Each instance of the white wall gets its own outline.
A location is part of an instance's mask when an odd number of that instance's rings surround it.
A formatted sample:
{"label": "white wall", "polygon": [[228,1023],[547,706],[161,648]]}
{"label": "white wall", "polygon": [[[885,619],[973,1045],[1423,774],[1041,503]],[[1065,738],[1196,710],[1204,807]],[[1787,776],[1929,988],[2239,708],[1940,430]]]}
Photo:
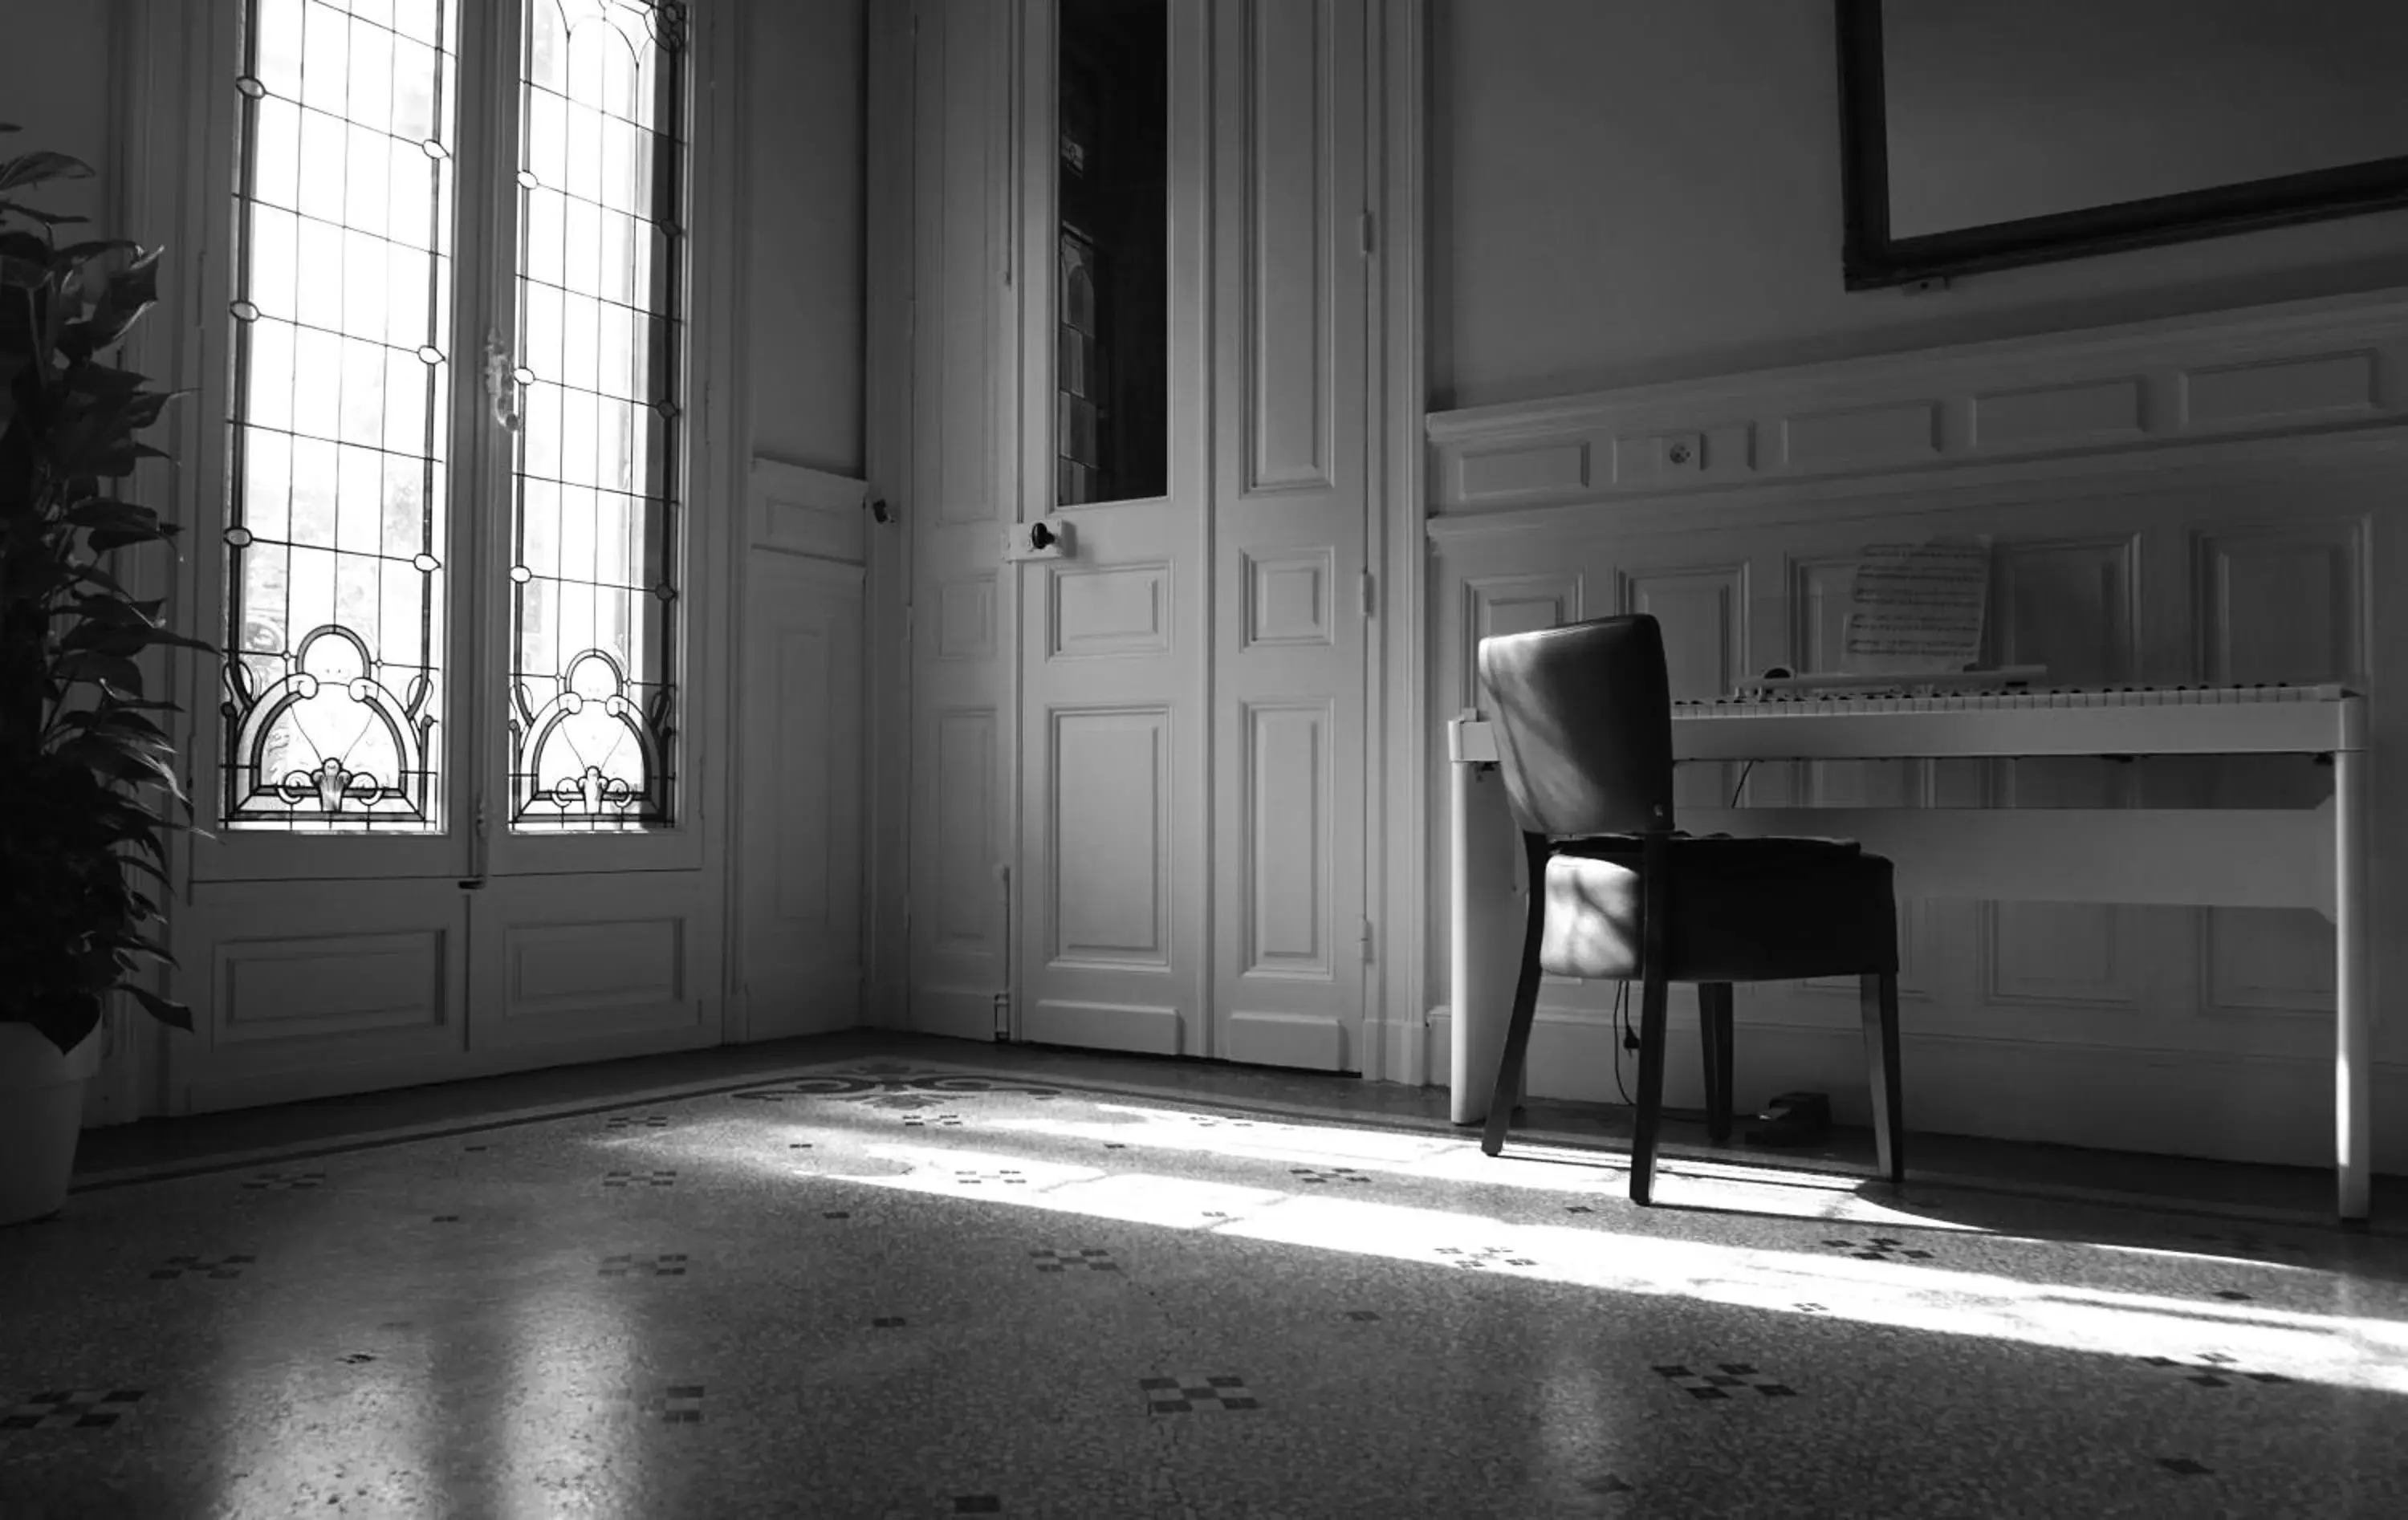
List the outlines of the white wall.
{"label": "white wall", "polygon": [[1433,0],[1430,47],[1429,405],[1439,410],[2380,288],[2397,282],[2408,262],[2408,212],[2390,212],[1982,275],[1933,294],[1843,291],[1836,50],[1829,0]]}
{"label": "white wall", "polygon": [[0,137],[0,158],[36,150],[66,152],[93,166],[95,179],[44,186],[35,195],[41,209],[93,217],[94,227],[61,229],[64,233],[104,237],[113,209],[107,178],[115,143],[111,51],[116,7],[102,0],[78,4],[11,7],[6,22],[7,47],[0,49],[0,119],[23,128],[20,134]]}
{"label": "white wall", "polygon": [[858,477],[864,463],[864,356],[866,0],[781,0],[741,7],[746,22],[748,295],[742,320],[748,351],[753,450],[796,464]]}

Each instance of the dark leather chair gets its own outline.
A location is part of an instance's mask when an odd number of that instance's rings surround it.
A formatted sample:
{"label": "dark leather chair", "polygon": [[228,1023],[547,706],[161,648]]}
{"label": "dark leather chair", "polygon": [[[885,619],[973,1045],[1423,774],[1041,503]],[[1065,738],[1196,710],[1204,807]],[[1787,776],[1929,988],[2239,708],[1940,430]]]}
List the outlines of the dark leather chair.
{"label": "dark leather chair", "polygon": [[1481,640],[1477,655],[1510,806],[1524,837],[1531,888],[1526,937],[1512,1011],[1482,1146],[1490,1156],[1500,1152],[1520,1089],[1541,974],[1641,982],[1640,1068],[1629,1196],[1640,1205],[1651,1200],[1663,1086],[1668,983],[1698,986],[1710,1134],[1718,1144],[1728,1138],[1732,1095],[1732,984],[1852,974],[1858,976],[1880,1169],[1895,1183],[1904,1182],[1897,1008],[1897,933],[1891,862],[1849,841],[1784,838],[1691,837],[1673,828],[1671,707],[1662,636],[1656,618],[1639,613]]}

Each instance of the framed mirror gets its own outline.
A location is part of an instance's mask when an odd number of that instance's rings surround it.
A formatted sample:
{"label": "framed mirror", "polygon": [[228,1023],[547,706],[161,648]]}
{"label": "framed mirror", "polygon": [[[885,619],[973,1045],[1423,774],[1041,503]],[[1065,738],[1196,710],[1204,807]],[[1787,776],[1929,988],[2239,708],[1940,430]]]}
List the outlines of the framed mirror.
{"label": "framed mirror", "polygon": [[2408,5],[2400,0],[1836,0],[1842,134],[1845,287],[1865,289],[2408,206]]}

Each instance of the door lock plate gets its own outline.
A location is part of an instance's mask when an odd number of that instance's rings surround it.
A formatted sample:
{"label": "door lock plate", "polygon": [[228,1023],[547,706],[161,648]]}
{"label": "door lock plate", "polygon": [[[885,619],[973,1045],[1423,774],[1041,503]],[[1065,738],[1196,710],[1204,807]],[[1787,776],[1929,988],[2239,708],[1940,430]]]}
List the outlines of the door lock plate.
{"label": "door lock plate", "polygon": [[1005,560],[1009,562],[1039,559],[1060,559],[1073,555],[1074,534],[1072,525],[1063,518],[1055,515],[1009,526],[1005,532]]}

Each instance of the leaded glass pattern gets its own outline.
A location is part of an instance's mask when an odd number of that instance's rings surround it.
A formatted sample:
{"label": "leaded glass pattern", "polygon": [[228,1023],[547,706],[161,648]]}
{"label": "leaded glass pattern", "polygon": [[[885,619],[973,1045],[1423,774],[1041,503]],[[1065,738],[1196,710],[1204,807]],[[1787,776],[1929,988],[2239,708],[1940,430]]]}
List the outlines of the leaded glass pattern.
{"label": "leaded glass pattern", "polygon": [[440,0],[249,0],[244,16],[235,236],[228,492],[225,515],[224,823],[235,828],[440,830],[444,781],[437,741],[446,574],[443,566],[456,76],[452,7]]}
{"label": "leaded glass pattern", "polygon": [[679,630],[679,472],[682,407],[683,7],[630,0],[525,0],[522,76],[517,375],[523,395],[513,485],[510,704],[512,826],[523,829],[612,830],[667,825],[673,801],[675,640]]}

